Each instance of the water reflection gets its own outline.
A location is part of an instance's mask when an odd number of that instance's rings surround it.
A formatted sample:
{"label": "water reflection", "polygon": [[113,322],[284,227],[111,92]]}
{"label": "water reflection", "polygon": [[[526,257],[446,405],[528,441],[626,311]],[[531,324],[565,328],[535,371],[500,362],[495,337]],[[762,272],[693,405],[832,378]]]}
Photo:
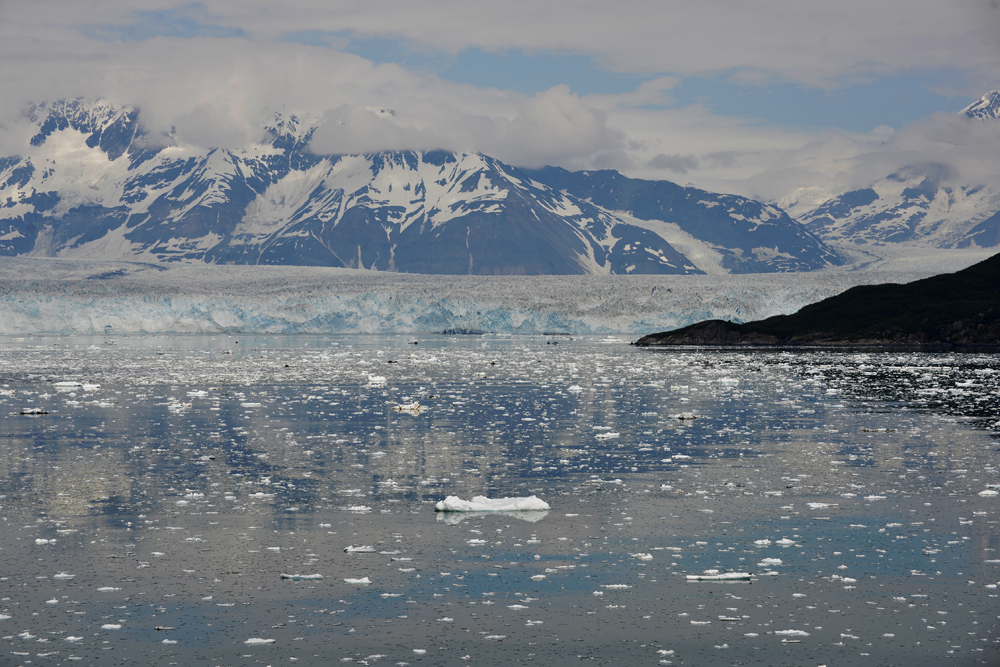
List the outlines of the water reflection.
{"label": "water reflection", "polygon": [[[991,355],[655,352],[600,338],[567,340],[553,347],[540,337],[253,338],[154,336],[102,340],[50,338],[0,341],[0,508],[5,597],[0,607],[10,654],[25,661],[60,646],[48,659],[101,664],[105,648],[133,646],[152,664],[288,660],[454,664],[563,661],[568,645],[584,658],[609,663],[712,664],[716,662],[842,660],[855,664],[981,662],[995,658],[995,609],[1000,557],[995,498],[978,493],[1000,486],[994,428],[1000,363]],[[435,514],[434,503],[446,496],[542,496],[553,508],[548,513]],[[755,572],[749,587],[685,580],[706,569]],[[321,574],[322,579],[281,578],[288,574]]]}

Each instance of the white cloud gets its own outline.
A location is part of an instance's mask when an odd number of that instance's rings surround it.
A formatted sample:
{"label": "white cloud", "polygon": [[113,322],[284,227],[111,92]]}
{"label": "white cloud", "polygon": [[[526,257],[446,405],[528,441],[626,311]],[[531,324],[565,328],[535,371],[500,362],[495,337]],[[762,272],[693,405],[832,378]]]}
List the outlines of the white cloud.
{"label": "white cloud", "polygon": [[[88,96],[140,107],[144,124],[157,136],[173,132],[179,142],[232,148],[257,139],[263,110],[305,111],[323,119],[313,145],[321,152],[354,152],[406,148],[481,151],[520,166],[558,164],[572,169],[612,167],[636,177],[686,179],[702,187],[777,200],[858,186],[902,167],[938,161],[963,178],[987,177],[994,173],[995,137],[944,114],[895,133],[811,132],[756,125],[740,118],[720,116],[699,105],[673,109],[672,91],[684,76],[720,73],[746,81],[791,81],[821,87],[914,68],[953,68],[965,74],[978,95],[993,86],[1000,67],[1000,11],[987,0],[848,0],[838,3],[803,0],[686,3],[663,1],[623,0],[611,9],[606,1],[586,0],[572,4],[519,0],[497,3],[442,2],[435,0],[330,4],[320,0],[286,2],[279,7],[269,0],[185,2],[149,0],[138,15],[131,0],[45,2],[0,4],[0,125],[0,150],[8,155],[26,140],[26,129],[12,120],[29,102]],[[291,34],[314,30],[340,45],[348,34],[404,39],[415,46],[459,55],[463,49],[549,51],[590,56],[610,68],[659,76],[622,95],[577,95],[563,85],[528,96],[509,91],[451,83],[432,74],[368,60],[342,51],[279,41]],[[395,116],[374,115],[369,108],[395,109]],[[109,42],[86,37],[102,33]]]}

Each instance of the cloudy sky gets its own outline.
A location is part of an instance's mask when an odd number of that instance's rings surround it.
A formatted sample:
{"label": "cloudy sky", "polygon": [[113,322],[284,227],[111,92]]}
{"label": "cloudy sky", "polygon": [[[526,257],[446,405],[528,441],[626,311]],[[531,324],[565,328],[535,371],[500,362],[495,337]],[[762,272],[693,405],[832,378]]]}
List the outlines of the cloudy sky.
{"label": "cloudy sky", "polygon": [[634,177],[666,179],[790,204],[804,193],[837,193],[911,164],[937,160],[970,174],[996,162],[997,135],[955,124],[954,113],[1000,85],[1000,8],[997,0],[707,0],[680,2],[669,0],[505,0],[501,2],[434,0],[246,0],[232,1],[0,0],[0,122],[5,129],[0,145],[8,153],[18,140],[15,117],[30,103],[78,96],[99,97],[140,108],[143,122],[152,134],[175,130],[176,141],[202,146],[239,147],[260,138],[262,114],[280,110],[320,118],[312,148],[329,153],[411,148],[481,151],[523,167],[556,164],[572,169],[614,168]]}

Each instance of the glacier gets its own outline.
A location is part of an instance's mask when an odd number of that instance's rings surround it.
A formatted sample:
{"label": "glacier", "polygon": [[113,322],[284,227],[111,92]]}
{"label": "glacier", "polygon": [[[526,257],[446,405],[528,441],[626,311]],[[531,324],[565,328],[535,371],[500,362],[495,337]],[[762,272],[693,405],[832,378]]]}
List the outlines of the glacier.
{"label": "glacier", "polygon": [[0,335],[48,334],[227,333],[294,334],[395,334],[459,331],[505,334],[594,334],[617,333],[640,334],[673,329],[710,318],[744,322],[797,311],[802,307],[861,284],[911,281],[941,272],[933,263],[919,270],[774,274],[597,276],[441,276],[380,272],[341,268],[84,261],[34,258],[0,258]]}

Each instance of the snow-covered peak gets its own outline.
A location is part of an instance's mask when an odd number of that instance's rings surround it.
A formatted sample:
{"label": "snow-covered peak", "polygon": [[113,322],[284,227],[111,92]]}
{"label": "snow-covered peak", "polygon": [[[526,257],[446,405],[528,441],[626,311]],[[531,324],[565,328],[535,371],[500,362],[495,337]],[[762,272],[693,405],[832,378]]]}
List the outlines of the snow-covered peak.
{"label": "snow-covered peak", "polygon": [[976,118],[986,120],[1000,119],[1000,90],[993,90],[986,94],[976,102],[963,109],[960,113],[970,118]]}
{"label": "snow-covered peak", "polygon": [[295,113],[283,111],[279,111],[269,114],[265,114],[263,121],[265,131],[274,139],[290,139],[294,145],[301,145],[307,142],[309,138],[318,125],[319,119],[307,113]]}

